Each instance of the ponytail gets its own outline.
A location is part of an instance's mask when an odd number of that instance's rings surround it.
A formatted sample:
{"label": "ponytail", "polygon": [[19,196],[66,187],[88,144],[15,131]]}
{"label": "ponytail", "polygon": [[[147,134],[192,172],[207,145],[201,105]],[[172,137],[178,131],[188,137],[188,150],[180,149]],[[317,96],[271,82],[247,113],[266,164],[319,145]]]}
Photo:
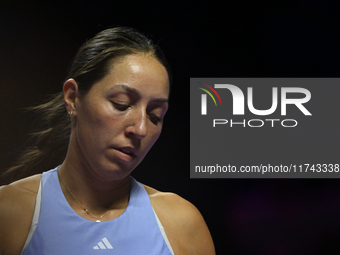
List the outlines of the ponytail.
{"label": "ponytail", "polygon": [[54,167],[57,165],[61,164],[66,155],[71,129],[71,121],[67,114],[62,93],[59,93],[53,97],[53,99],[46,103],[33,107],[29,109],[41,116],[41,120],[39,124],[41,125],[41,130],[37,132],[32,133],[30,142],[35,145],[27,148],[19,158],[16,163],[2,174],[2,184],[7,184],[16,180],[45,171]]}

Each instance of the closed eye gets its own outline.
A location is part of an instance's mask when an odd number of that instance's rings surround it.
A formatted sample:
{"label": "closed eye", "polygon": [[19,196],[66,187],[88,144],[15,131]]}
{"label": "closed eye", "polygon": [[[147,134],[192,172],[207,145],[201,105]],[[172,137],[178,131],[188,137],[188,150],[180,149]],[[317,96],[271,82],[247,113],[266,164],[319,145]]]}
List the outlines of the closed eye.
{"label": "closed eye", "polygon": [[161,121],[161,119],[155,115],[151,114],[149,114],[149,117],[152,123],[156,125]]}
{"label": "closed eye", "polygon": [[128,109],[130,106],[131,105],[126,105],[120,104],[113,102],[112,101],[113,106],[118,110],[120,111],[124,111]]}

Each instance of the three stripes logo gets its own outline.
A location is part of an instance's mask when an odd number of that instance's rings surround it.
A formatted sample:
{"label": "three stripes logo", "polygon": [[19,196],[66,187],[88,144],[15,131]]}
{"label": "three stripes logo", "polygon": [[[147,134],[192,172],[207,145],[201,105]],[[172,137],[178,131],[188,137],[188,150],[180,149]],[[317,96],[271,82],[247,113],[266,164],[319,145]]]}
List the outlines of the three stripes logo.
{"label": "three stripes logo", "polygon": [[103,238],[101,242],[100,242],[95,246],[93,248],[94,250],[105,249],[113,249],[112,245],[110,243],[106,237],[104,238]]}
{"label": "three stripes logo", "polygon": [[[207,96],[206,94],[202,94],[201,97],[201,115],[207,115]],[[202,83],[200,82],[196,82],[205,86],[211,90],[217,97],[222,107],[222,103],[219,95],[214,88],[207,84]],[[204,88],[198,87],[200,89],[207,93],[213,100],[215,104],[216,107],[217,105],[216,101],[212,93],[208,90]]]}

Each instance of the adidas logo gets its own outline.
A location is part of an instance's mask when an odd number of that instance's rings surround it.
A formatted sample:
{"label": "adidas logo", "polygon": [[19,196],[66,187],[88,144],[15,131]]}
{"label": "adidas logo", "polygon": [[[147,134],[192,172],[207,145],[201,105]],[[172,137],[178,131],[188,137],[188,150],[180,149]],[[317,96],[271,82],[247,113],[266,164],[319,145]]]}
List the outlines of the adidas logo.
{"label": "adidas logo", "polygon": [[103,249],[113,249],[112,245],[110,243],[106,237],[104,238],[103,238],[101,242],[100,242],[95,246],[93,248],[94,250]]}

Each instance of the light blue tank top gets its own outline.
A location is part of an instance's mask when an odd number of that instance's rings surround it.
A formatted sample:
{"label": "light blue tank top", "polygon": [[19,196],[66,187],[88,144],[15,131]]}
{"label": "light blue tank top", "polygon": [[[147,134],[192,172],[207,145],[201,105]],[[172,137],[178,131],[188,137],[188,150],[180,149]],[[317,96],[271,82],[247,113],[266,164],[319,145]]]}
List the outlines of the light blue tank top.
{"label": "light blue tank top", "polygon": [[59,183],[58,176],[57,168],[50,171],[43,173],[41,180],[41,206],[36,205],[35,216],[40,207],[40,213],[36,222],[33,218],[31,229],[35,228],[35,232],[30,231],[31,237],[26,244],[22,255],[96,255],[100,254],[139,255],[172,255],[172,249],[167,244],[168,241],[157,217],[154,212],[148,195],[142,184],[139,183],[131,177],[131,190],[129,203],[124,213],[114,220],[103,222],[94,222],[80,217],[70,206],[64,196]]}

